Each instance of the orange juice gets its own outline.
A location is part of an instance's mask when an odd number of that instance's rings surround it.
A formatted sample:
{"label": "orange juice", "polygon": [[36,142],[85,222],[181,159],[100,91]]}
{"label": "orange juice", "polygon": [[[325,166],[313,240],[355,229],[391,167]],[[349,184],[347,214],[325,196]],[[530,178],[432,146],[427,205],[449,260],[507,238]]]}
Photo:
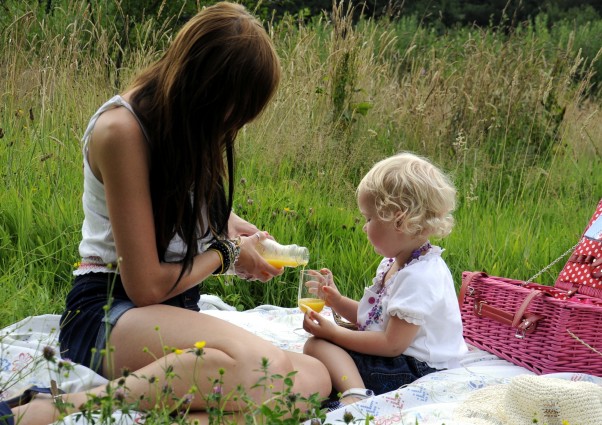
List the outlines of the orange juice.
{"label": "orange juice", "polygon": [[316,312],[321,312],[325,305],[325,301],[321,299],[317,298],[302,298],[297,301],[301,310],[304,314],[307,310],[307,306]]}
{"label": "orange juice", "polygon": [[295,259],[293,258],[265,258],[266,262],[267,262],[273,266],[278,268],[287,267],[296,267],[300,265],[304,265],[308,263],[301,263]]}

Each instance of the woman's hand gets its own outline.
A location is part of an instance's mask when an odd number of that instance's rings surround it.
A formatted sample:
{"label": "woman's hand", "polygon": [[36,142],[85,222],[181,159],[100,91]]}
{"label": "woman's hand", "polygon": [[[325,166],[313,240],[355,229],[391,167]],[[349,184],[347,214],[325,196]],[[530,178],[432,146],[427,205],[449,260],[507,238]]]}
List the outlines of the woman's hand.
{"label": "woman's hand", "polygon": [[283,273],[284,269],[275,267],[266,262],[257,250],[257,245],[267,238],[271,238],[267,232],[258,231],[251,236],[245,236],[241,238],[241,250],[237,261],[234,266],[235,273],[240,277],[247,280],[259,280],[263,282],[268,281],[274,277]]}
{"label": "woman's hand", "polygon": [[233,239],[239,236],[250,236],[255,234],[260,231],[255,225],[243,219],[233,212],[231,212],[228,222],[228,229],[229,237]]}

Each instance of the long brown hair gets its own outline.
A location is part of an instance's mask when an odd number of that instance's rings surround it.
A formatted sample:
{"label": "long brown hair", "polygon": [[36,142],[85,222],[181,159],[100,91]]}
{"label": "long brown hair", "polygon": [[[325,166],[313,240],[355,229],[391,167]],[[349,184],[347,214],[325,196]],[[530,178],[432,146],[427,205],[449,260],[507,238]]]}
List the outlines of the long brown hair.
{"label": "long brown hair", "polygon": [[279,61],[269,37],[259,22],[240,5],[224,2],[204,9],[183,26],[162,58],[140,74],[133,83],[132,106],[141,119],[150,139],[150,183],[157,244],[160,260],[164,260],[167,247],[177,233],[187,245],[181,275],[191,267],[193,258],[197,253],[198,229],[204,229],[216,237],[226,235],[228,218],[232,207],[234,187],[234,141],[239,130],[260,114],[274,93],[280,79]]}

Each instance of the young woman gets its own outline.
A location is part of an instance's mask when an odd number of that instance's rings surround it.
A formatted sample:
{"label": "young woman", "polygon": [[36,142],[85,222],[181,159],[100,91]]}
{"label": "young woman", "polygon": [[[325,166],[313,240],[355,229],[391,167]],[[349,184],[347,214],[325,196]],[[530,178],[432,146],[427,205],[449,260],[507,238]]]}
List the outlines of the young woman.
{"label": "young woman", "polygon": [[[169,384],[176,399],[186,396],[193,387],[197,389],[190,400],[191,418],[206,420],[204,396],[213,390],[211,381],[224,372],[221,390],[225,395],[240,386],[258,402],[262,402],[262,389],[252,387],[259,381],[262,358],[269,359],[269,373],[285,375],[295,370],[293,391],[306,396],[316,392],[326,397],[332,387],[323,364],[310,356],[285,352],[234,325],[198,312],[199,283],[213,274],[230,272],[249,279],[266,281],[283,272],[265,262],[254,247],[268,236],[232,213],[234,160],[234,142],[238,131],[261,113],[276,90],[280,76],[279,62],[272,43],[262,26],[241,5],[222,2],[203,10],[181,29],[161,59],[137,76],[129,89],[109,100],[94,114],[83,137],[84,171],[84,220],[79,250],[82,258],[61,322],[61,355],[95,370],[112,380],[128,372],[121,383],[127,400],[141,400],[138,409],[152,408],[157,402],[157,389]],[[40,399],[12,411],[18,424],[47,424],[59,417],[54,403]],[[62,405],[72,405],[74,412],[88,398],[86,393],[64,395]],[[204,343],[202,362],[194,352],[195,343]],[[225,408],[234,411],[245,408],[244,403],[230,402]],[[166,370],[171,368],[176,379],[166,379]],[[90,392],[104,394],[105,386]],[[166,352],[165,347],[175,347],[177,352]],[[161,403],[174,403],[169,397]]]}

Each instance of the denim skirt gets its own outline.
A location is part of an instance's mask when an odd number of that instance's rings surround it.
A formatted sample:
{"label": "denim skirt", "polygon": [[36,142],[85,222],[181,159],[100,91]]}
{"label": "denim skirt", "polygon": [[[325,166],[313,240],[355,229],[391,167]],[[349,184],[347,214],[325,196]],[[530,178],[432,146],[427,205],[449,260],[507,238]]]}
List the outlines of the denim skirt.
{"label": "denim skirt", "polygon": [[347,350],[355,363],[367,389],[371,389],[377,395],[392,391],[411,383],[417,379],[433,372],[438,371],[426,363],[418,360],[410,356],[402,355],[395,357],[388,357],[369,355]]}
{"label": "denim skirt", "polygon": [[[119,275],[114,273],[90,273],[75,277],[71,290],[67,296],[65,312],[61,315],[59,338],[61,357],[83,365],[102,375],[102,363],[101,350],[105,349],[110,331],[122,314],[135,306],[127,296]],[[199,312],[198,302],[200,298],[200,290],[196,286],[162,303]]]}

